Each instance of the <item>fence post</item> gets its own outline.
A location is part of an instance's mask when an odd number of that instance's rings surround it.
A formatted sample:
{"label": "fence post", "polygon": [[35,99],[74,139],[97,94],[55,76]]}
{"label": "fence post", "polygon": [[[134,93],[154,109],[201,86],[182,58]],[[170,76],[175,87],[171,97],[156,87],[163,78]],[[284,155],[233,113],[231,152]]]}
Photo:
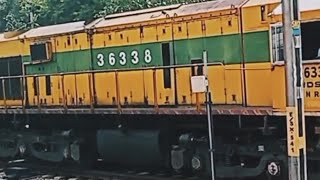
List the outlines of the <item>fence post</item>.
{"label": "fence post", "polygon": [[67,111],[67,102],[65,94],[64,78],[64,77],[63,73],[61,76],[61,83],[62,93],[62,97],[63,107],[66,114]]}
{"label": "fence post", "polygon": [[117,104],[118,112],[121,113],[121,107],[120,96],[119,81],[119,76],[118,71],[115,71],[115,75],[116,87],[116,94],[117,98],[116,96],[117,102]]}
{"label": "fence post", "polygon": [[156,69],[153,69],[153,81],[154,97],[154,104],[155,110],[158,114],[159,111],[158,98],[157,92],[158,94],[157,87],[157,80]]}
{"label": "fence post", "polygon": [[40,93],[39,80],[39,76],[36,76],[36,85],[37,95],[38,109],[40,113],[41,110],[40,95]]}
{"label": "fence post", "polygon": [[93,100],[92,87],[93,89],[92,84],[92,78],[90,73],[88,74],[89,82],[89,95],[90,105],[91,113],[94,113],[94,104]]}
{"label": "fence post", "polygon": [[1,78],[3,79],[1,79],[2,83],[3,96],[5,109],[6,113],[7,111],[7,102],[6,99],[7,101],[6,96],[6,92],[5,83],[5,79]]}
{"label": "fence post", "polygon": [[23,78],[25,77],[21,77],[20,80],[20,87],[21,99],[21,103],[23,112],[24,114],[26,109],[25,108],[25,89],[24,82]]}

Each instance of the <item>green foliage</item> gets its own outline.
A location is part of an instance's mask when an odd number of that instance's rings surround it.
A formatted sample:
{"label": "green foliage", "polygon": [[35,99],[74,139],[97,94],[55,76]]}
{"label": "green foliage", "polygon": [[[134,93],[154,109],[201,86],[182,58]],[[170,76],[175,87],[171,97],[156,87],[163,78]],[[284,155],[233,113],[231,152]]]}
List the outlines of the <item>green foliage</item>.
{"label": "green foliage", "polygon": [[204,1],[208,0],[0,0],[0,31],[9,31],[27,29],[39,26],[69,22],[74,21],[84,20],[88,21],[110,14],[135,10],[149,8],[164,5],[168,5],[180,3],[191,3]]}

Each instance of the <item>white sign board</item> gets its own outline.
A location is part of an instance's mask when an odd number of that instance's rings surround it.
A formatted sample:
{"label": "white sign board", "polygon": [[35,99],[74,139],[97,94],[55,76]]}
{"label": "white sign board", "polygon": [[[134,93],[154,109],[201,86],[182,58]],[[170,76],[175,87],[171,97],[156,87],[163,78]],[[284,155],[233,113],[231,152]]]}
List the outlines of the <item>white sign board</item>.
{"label": "white sign board", "polygon": [[205,76],[192,76],[191,79],[192,93],[201,93],[206,92],[206,86],[207,84]]}

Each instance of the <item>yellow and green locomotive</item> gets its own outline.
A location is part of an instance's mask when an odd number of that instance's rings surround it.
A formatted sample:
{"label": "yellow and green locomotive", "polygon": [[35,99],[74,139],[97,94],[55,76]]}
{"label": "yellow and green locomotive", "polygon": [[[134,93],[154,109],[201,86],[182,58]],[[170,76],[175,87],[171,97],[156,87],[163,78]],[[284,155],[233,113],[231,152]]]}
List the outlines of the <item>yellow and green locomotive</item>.
{"label": "yellow and green locomotive", "polygon": [[[208,70],[209,86],[213,96],[213,111],[215,120],[217,175],[221,177],[254,177],[265,173],[269,163],[276,162],[280,166],[286,167],[286,100],[285,71],[283,49],[282,17],[280,8],[281,0],[218,0],[194,4],[176,5],[110,15],[90,22],[82,21],[36,28],[21,32],[8,32],[0,35],[0,98],[2,121],[0,156],[5,158],[26,155],[49,161],[59,162],[67,160],[84,161],[103,159],[106,163],[145,168],[167,168],[180,172],[192,172],[201,174],[210,170],[208,151],[205,104],[205,94],[192,92],[191,77],[204,75],[203,50],[208,52]],[[305,83],[305,105],[308,134],[309,159],[311,163],[318,164],[316,155],[319,151],[320,81],[320,40],[320,36],[315,33],[320,27],[320,4],[315,2],[313,7],[302,7],[302,37]]]}

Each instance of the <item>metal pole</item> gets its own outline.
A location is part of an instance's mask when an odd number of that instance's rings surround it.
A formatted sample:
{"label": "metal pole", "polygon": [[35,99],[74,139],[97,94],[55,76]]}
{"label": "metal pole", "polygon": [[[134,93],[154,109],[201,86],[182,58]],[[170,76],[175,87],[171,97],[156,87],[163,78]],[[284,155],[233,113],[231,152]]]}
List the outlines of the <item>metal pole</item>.
{"label": "metal pole", "polygon": [[215,171],[214,152],[214,131],[212,113],[212,105],[211,94],[209,89],[208,76],[208,64],[207,51],[205,51],[203,52],[204,68],[204,72],[206,84],[206,106],[208,122],[209,138],[209,147],[211,162],[211,172],[212,180],[215,180]]}
{"label": "metal pole", "polygon": [[23,92],[24,108],[25,111],[26,106],[29,106],[29,99],[27,93],[28,95],[27,84],[27,80],[28,78],[26,77],[27,73],[27,65],[30,65],[30,62],[23,62],[22,65],[22,71],[23,85],[22,83],[23,88]]}
{"label": "metal pole", "polygon": [[[286,74],[287,94],[286,92],[287,98],[287,128],[289,129],[287,133],[288,143],[288,170],[289,180],[300,180],[300,163],[299,154],[296,143],[297,136],[296,132],[297,132],[296,128],[297,126],[295,110],[296,103],[295,102],[295,66],[295,62],[293,50],[292,33],[292,16],[291,9],[292,5],[290,0],[283,0],[282,3],[283,19],[284,41],[284,51],[286,63]],[[292,127],[289,126],[292,125]]]}
{"label": "metal pole", "polygon": [[[307,180],[306,161],[306,153],[304,112],[303,93],[304,95],[302,84],[303,79],[302,73],[301,40],[300,15],[298,4],[298,0],[282,0],[282,5],[284,37],[284,51],[286,63],[287,105],[287,125],[288,155],[289,157],[288,162],[288,166],[289,180],[301,180],[301,174],[303,174],[304,180]],[[301,149],[303,149],[304,159],[304,167],[302,172],[300,159],[301,157]]]}
{"label": "metal pole", "polygon": [[302,57],[301,26],[301,20],[300,22],[301,16],[299,6],[299,0],[293,0],[292,8],[293,10],[293,31],[295,54],[297,74],[296,90],[297,94],[296,101],[298,110],[299,140],[300,149],[303,151],[299,151],[303,154],[302,162],[303,160],[303,165],[302,174],[303,178],[301,179],[307,180],[307,163],[306,132],[305,120],[304,109],[304,97],[303,80],[304,82],[303,75]]}

